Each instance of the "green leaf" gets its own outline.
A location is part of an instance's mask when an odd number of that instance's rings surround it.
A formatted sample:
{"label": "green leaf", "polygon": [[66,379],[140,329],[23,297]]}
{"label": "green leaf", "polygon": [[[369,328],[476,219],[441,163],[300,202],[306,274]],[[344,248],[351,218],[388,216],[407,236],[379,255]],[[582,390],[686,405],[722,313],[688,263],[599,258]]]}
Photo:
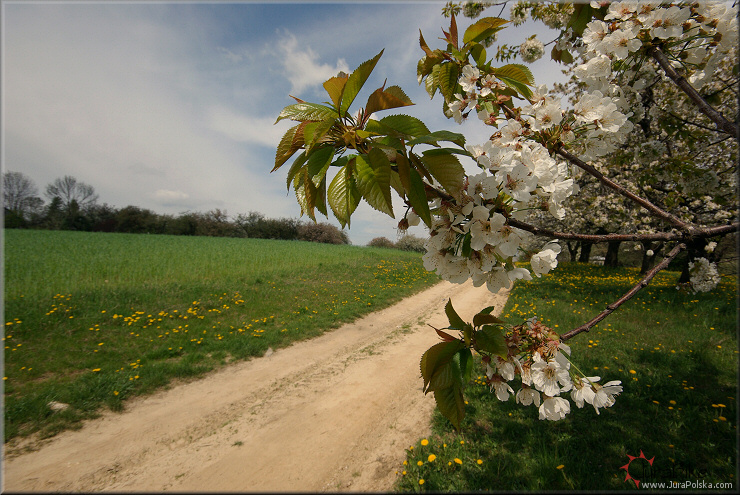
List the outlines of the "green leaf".
{"label": "green leaf", "polygon": [[305,143],[305,148],[310,149],[315,144],[321,140],[332,127],[336,121],[333,117],[319,122],[310,122],[306,124],[303,130],[303,134]]}
{"label": "green leaf", "polygon": [[572,28],[572,32],[576,35],[581,37],[588,23],[592,20],[594,9],[587,3],[580,4],[578,3],[574,3],[574,10],[570,20],[565,28]]}
{"label": "green leaf", "polygon": [[469,231],[464,235],[462,246],[461,253],[463,257],[468,258],[470,255],[472,251],[471,244],[472,239],[472,235]]}
{"label": "green leaf", "polygon": [[397,161],[399,176],[407,195],[410,204],[415,212],[426,225],[431,228],[431,215],[426,195],[424,183],[418,172],[410,167],[410,164],[405,156],[399,154]]}
{"label": "green leaf", "polygon": [[356,160],[357,183],[358,188],[362,195],[371,206],[377,210],[385,213],[394,218],[392,206],[390,187],[390,178],[391,166],[387,157],[383,151],[374,147],[367,155],[359,155]]}
{"label": "green leaf", "polygon": [[506,359],[508,355],[508,348],[504,337],[502,328],[490,325],[486,325],[480,330],[474,333],[474,347],[477,351],[481,351],[496,355]]}
{"label": "green leaf", "polygon": [[450,298],[445,307],[445,312],[448,318],[450,328],[462,330],[466,324],[462,319],[456,312],[453,307]]}
{"label": "green leaf", "polygon": [[318,121],[325,120],[330,118],[335,119],[339,117],[336,111],[330,107],[324,105],[305,102],[286,106],[279,115],[275,123],[283,119],[288,118],[295,121]]}
{"label": "green leaf", "polygon": [[417,64],[417,79],[419,84],[423,78],[429,76],[434,70],[434,68],[444,61],[444,53],[440,50],[435,50],[434,52],[421,58]]}
{"label": "green leaf", "polygon": [[379,59],[382,55],[384,50],[381,50],[381,52],[371,59],[364,62],[350,75],[343,89],[340,107],[340,114],[345,116],[345,114],[373,70]]}
{"label": "green leaf", "polygon": [[427,169],[449,194],[457,198],[459,197],[464,181],[465,172],[457,157],[451,154],[446,150],[431,149],[424,152],[421,159]]}
{"label": "green leaf", "polygon": [[407,142],[408,146],[425,143],[426,144],[435,144],[439,141],[447,141],[452,142],[462,147],[464,147],[466,139],[462,134],[456,133],[449,131],[443,130],[433,132],[427,135],[421,136]]}
{"label": "green leaf", "polygon": [[503,25],[509,22],[507,20],[495,17],[487,17],[479,20],[467,28],[463,37],[463,43],[466,44],[470,42],[478,42],[491,36],[500,30],[501,30]]}
{"label": "green leaf", "polygon": [[470,53],[471,55],[476,62],[477,66],[481,67],[485,65],[487,56],[486,51],[483,45],[475,43],[471,48]]}
{"label": "green leaf", "polygon": [[[456,382],[460,382],[461,376],[460,364],[453,358],[441,366],[439,366],[431,378],[426,393],[454,386]],[[455,354],[456,357],[459,354]]]}
{"label": "green leaf", "polygon": [[398,172],[394,170],[391,170],[390,179],[390,183],[391,187],[395,190],[400,197],[405,197],[405,189],[400,179]]}
{"label": "green leaf", "polygon": [[349,76],[345,75],[343,76],[336,76],[331,78],[324,82],[323,86],[329,95],[336,109],[339,109],[343,90],[347,82]]}
{"label": "green leaf", "polygon": [[464,348],[464,344],[459,340],[447,342],[442,342],[434,345],[425,351],[420,362],[420,368],[424,384],[423,388],[424,393],[428,393],[427,387],[432,377],[438,369],[451,360],[454,355],[461,349]]}
{"label": "green leaf", "polygon": [[450,421],[456,429],[459,429],[460,425],[465,413],[464,409],[465,405],[461,389],[454,386],[434,391],[434,397],[438,408],[442,415]]}
{"label": "green leaf", "polygon": [[439,71],[437,75],[437,80],[440,91],[447,102],[451,102],[453,99],[458,85],[459,73],[457,65],[452,63],[447,63],[439,65]]}
{"label": "green leaf", "polygon": [[551,52],[551,56],[552,60],[565,64],[571,64],[574,60],[573,56],[566,50],[558,50],[556,46],[554,46]]}
{"label": "green leaf", "polygon": [[351,168],[355,163],[351,161],[341,168],[332,181],[328,189],[328,202],[337,219],[338,219],[343,227],[350,224],[350,217],[360,203],[361,197],[360,193],[356,185],[355,180],[351,172]]}
{"label": "green leaf", "polygon": [[531,90],[525,85],[517,81],[504,76],[496,76],[504,83],[511,88],[515,90],[525,98],[530,99],[532,95]]}
{"label": "green leaf", "polygon": [[298,150],[304,145],[303,132],[306,123],[303,122],[289,129],[283,136],[276,150],[275,165],[271,172],[273,172],[278,169]]}
{"label": "green leaf", "polygon": [[307,172],[309,177],[313,180],[314,184],[318,186],[324,178],[334,155],[334,146],[325,146],[317,149],[308,155],[307,166]]}
{"label": "green leaf", "polygon": [[431,56],[433,54],[432,53],[426,42],[420,29],[419,32],[419,40],[420,46],[422,49],[427,55],[427,56]]}
{"label": "green leaf", "polygon": [[534,84],[534,78],[528,67],[520,64],[508,64],[501,67],[494,69],[494,75],[499,78],[505,77],[509,79],[525,85],[530,85]]}
{"label": "green leaf", "polygon": [[504,321],[489,313],[480,312],[475,315],[473,321],[473,325],[476,327],[483,325],[495,323],[496,324],[505,324]]}
{"label": "green leaf", "polygon": [[463,389],[467,383],[469,383],[472,377],[473,365],[473,358],[472,353],[469,348],[465,348],[460,350],[455,356],[459,362],[459,368],[461,373],[460,377],[462,382],[461,384]]}
{"label": "green leaf", "polygon": [[438,76],[440,68],[440,65],[435,65],[432,71],[428,75],[425,81],[425,89],[429,95],[431,100],[434,96],[439,86],[438,81]]}
{"label": "green leaf", "polygon": [[412,138],[418,136],[430,134],[430,131],[422,121],[414,117],[401,114],[398,114],[385,117],[378,122],[386,128],[386,134],[395,135],[391,132],[387,132],[388,129],[395,131],[396,137],[408,137]]}
{"label": "green leaf", "polygon": [[384,110],[406,106],[413,105],[411,101],[399,86],[392,86],[384,90],[380,88],[373,92],[368,99],[365,111],[367,116],[376,112]]}
{"label": "green leaf", "polygon": [[466,346],[470,346],[472,337],[474,330],[473,326],[469,324],[466,323],[463,328],[463,332],[464,342]]}
{"label": "green leaf", "polygon": [[[326,217],[328,218],[327,211],[327,202],[326,198],[327,194],[327,183],[325,175],[324,175],[321,180],[316,186],[316,194],[314,200],[314,205],[316,209]],[[316,184],[316,176],[311,180]]]}
{"label": "green leaf", "polygon": [[305,151],[295,159],[289,170],[286,181],[287,189],[290,189],[290,187],[296,174],[302,169],[307,159]]}

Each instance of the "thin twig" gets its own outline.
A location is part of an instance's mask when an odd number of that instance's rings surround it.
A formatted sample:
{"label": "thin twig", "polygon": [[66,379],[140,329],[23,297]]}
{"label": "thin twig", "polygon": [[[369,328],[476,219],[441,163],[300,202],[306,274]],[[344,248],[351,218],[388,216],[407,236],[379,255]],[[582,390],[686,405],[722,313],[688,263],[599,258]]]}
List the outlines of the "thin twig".
{"label": "thin twig", "polygon": [[706,238],[726,234],[740,230],[740,223],[731,224],[705,228],[699,227],[694,228],[690,234],[674,232],[664,232],[645,234],[587,234],[560,232],[534,226],[530,224],[512,218],[508,218],[506,224],[512,226],[539,236],[547,237],[565,240],[576,240],[597,243],[619,241],[663,241],[680,240],[685,241],[694,238]]}
{"label": "thin twig", "polygon": [[561,335],[560,341],[563,342],[583,332],[587,332],[594,326],[608,316],[620,306],[630,299],[643,288],[647,286],[652,279],[658,272],[667,267],[672,260],[678,255],[680,251],[686,249],[686,244],[680,243],[672,249],[670,253],[656,266],[648,272],[642,280],[634,286],[617,301],[607,306],[605,310],[600,313],[588,322],[581,326]]}
{"label": "thin twig", "polygon": [[706,101],[690,83],[674,69],[665,53],[658,47],[652,47],[647,52],[660,66],[668,77],[672,79],[675,83],[697,106],[700,111],[716,124],[718,130],[726,133],[740,140],[740,128],[726,118]]}
{"label": "thin twig", "polygon": [[649,234],[615,234],[617,233],[599,235],[597,234],[585,234],[564,232],[560,232],[534,226],[510,217],[507,221],[508,225],[524,230],[536,235],[541,236],[565,240],[575,240],[596,243],[619,241],[665,241],[676,240],[682,238],[682,234],[674,232],[665,232]]}
{"label": "thin twig", "polygon": [[655,216],[668,222],[683,230],[691,229],[691,225],[681,220],[667,212],[661,209],[649,201],[632,193],[608,178],[592,166],[568,152],[564,148],[557,149],[557,154],[565,158],[572,163],[596,178],[605,185],[622,195],[630,199],[649,211]]}

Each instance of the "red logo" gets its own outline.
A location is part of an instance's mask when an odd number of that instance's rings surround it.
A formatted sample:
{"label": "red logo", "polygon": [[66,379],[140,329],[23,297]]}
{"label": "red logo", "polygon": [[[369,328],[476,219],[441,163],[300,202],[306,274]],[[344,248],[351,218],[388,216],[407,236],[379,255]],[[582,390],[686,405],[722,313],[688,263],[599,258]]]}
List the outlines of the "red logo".
{"label": "red logo", "polygon": [[643,459],[647,461],[652,468],[654,457],[654,455],[651,459],[647,459],[642,451],[640,451],[640,455],[637,457],[627,454],[628,459],[629,457],[629,462],[625,465],[619,468],[625,470],[627,474],[626,475],[625,482],[631,479],[635,482],[636,487],[640,488],[639,487],[640,480],[635,478],[630,475],[629,471],[629,467],[632,461],[636,459]]}

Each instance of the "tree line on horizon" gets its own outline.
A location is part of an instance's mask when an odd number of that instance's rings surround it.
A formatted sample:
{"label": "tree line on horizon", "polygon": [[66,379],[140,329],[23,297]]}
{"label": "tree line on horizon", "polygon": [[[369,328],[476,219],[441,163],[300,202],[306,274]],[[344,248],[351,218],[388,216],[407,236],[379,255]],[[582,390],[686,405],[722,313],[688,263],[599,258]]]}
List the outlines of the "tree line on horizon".
{"label": "tree line on horizon", "polygon": [[49,202],[42,200],[34,181],[22,173],[9,171],[3,174],[4,228],[24,228],[31,229],[181,235],[296,240],[334,244],[351,244],[346,232],[328,223],[317,223],[290,218],[267,218],[261,213],[252,211],[230,219],[225,210],[215,209],[205,212],[186,211],[177,215],[163,214],[133,205],[117,208],[106,203],[98,203],[99,197],[93,187],[69,175],[56,179],[47,186],[44,193]]}

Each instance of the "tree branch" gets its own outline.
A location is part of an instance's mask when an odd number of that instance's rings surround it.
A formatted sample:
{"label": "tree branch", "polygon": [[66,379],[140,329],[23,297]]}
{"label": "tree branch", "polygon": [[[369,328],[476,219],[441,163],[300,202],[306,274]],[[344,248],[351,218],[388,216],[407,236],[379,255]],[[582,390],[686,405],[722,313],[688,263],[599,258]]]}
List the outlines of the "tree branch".
{"label": "tree branch", "polygon": [[634,296],[638,292],[647,285],[658,272],[667,267],[670,262],[683,250],[686,249],[686,244],[680,243],[672,249],[670,253],[657,265],[647,273],[643,279],[633,287],[617,301],[607,306],[605,310],[600,313],[585,324],[561,335],[560,341],[563,342],[583,332],[587,332],[594,326],[612,313],[616,309]]}
{"label": "tree branch", "polygon": [[536,235],[558,239],[567,240],[574,240],[598,243],[616,241],[665,241],[678,240],[685,241],[694,238],[706,238],[736,232],[740,229],[740,223],[710,227],[695,227],[690,234],[673,232],[663,232],[648,234],[585,234],[564,232],[560,232],[538,227],[509,217],[507,220],[508,225],[524,230]]}
{"label": "tree branch", "polygon": [[558,154],[596,178],[606,186],[637,203],[657,217],[666,221],[674,225],[682,230],[690,229],[690,225],[658,207],[649,201],[638,196],[628,191],[618,184],[609,179],[593,167],[565,150],[561,148],[556,152]]}
{"label": "tree branch", "polygon": [[676,84],[697,106],[700,112],[705,115],[716,124],[718,130],[726,133],[740,140],[740,128],[735,124],[728,120],[718,111],[711,106],[687,80],[676,71],[663,51],[658,47],[652,47],[647,52],[660,66],[664,71]]}
{"label": "tree branch", "polygon": [[536,235],[565,240],[576,240],[597,243],[615,241],[668,241],[682,238],[681,234],[673,232],[664,232],[652,234],[587,234],[560,232],[534,226],[510,217],[507,221],[508,225],[524,230]]}

